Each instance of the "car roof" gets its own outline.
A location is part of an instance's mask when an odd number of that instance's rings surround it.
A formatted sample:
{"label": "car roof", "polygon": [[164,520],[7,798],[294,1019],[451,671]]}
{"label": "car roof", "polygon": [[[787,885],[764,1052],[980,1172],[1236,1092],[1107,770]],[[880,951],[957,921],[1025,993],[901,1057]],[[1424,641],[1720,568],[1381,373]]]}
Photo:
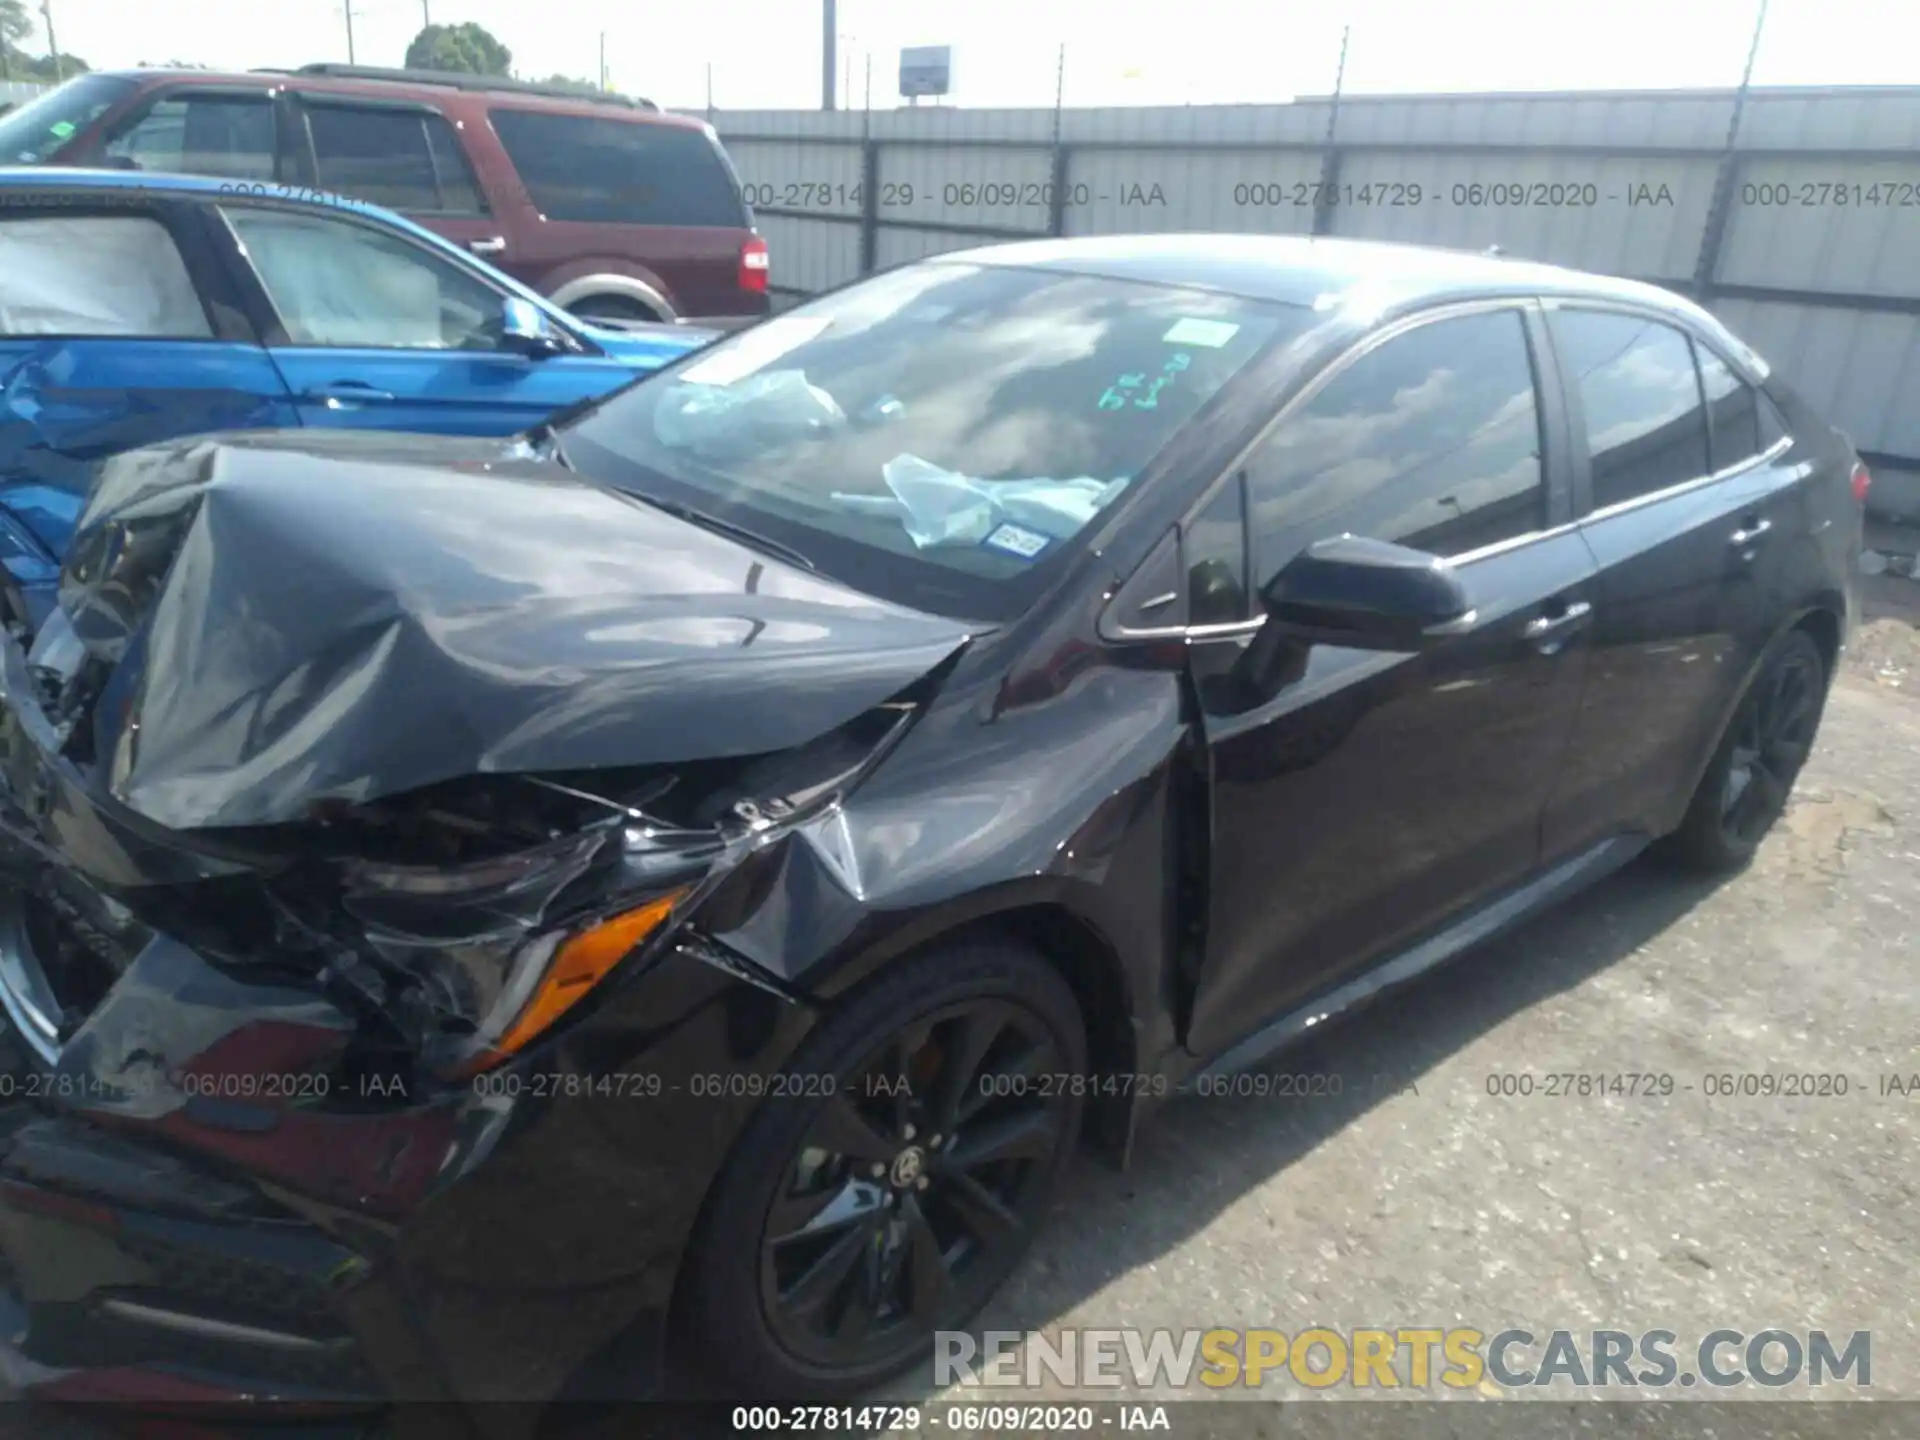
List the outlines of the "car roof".
{"label": "car roof", "polygon": [[941,255],[941,260],[1024,267],[1209,290],[1251,299],[1324,308],[1361,290],[1378,294],[1388,306],[1403,300],[1437,301],[1500,294],[1552,294],[1616,299],[1667,307],[1683,298],[1652,285],[1494,255],[1395,243],[1329,237],[1237,234],[1152,234],[1075,237],[999,244]]}
{"label": "car roof", "polygon": [[36,189],[87,190],[124,194],[130,191],[264,200],[319,210],[346,209],[443,245],[440,238],[400,214],[355,197],[270,181],[255,182],[192,174],[60,166],[29,166],[0,169],[0,190]]}
{"label": "car roof", "polygon": [[89,72],[149,88],[169,83],[255,88],[264,92],[286,88],[317,95],[357,96],[370,99],[399,98],[450,104],[479,104],[491,108],[508,107],[698,129],[706,129],[706,122],[695,117],[669,113],[657,108],[643,109],[590,95],[573,97],[521,88],[506,80],[499,89],[473,87],[473,77],[450,76],[444,84],[398,71],[388,75],[334,75],[289,70],[220,71],[156,68]]}
{"label": "car roof", "polygon": [[[322,213],[344,211],[403,232],[466,266],[477,263],[461,247],[400,214],[357,198],[273,182],[251,182],[196,175],[74,167],[29,166],[0,169],[0,191],[37,189],[94,192],[104,196],[123,196],[132,193],[221,198],[259,202]],[[551,317],[563,315],[563,310],[535,290],[508,275],[492,269],[492,283],[531,301]]]}
{"label": "car roof", "polygon": [[1176,233],[1077,237],[1010,242],[939,254],[923,263],[959,262],[1049,270],[1064,273],[1206,290],[1243,298],[1341,313],[1365,322],[1454,301],[1522,296],[1623,303],[1658,312],[1710,338],[1722,355],[1755,384],[1769,380],[1771,365],[1711,313],[1687,297],[1653,284],[1492,254],[1397,243],[1320,236]]}

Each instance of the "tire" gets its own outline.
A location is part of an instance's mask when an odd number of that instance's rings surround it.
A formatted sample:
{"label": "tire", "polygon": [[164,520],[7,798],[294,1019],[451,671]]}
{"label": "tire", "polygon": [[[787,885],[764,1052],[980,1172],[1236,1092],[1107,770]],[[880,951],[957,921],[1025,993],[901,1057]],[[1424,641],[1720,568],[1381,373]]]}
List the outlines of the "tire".
{"label": "tire", "polygon": [[[975,940],[924,952],[859,988],[802,1043],[786,1074],[834,1078],[833,1097],[772,1098],[750,1119],[715,1185],[691,1248],[683,1286],[691,1347],[729,1393],[754,1400],[828,1402],[847,1400],[929,1358],[935,1330],[963,1329],[1015,1267],[1039,1226],[1078,1138],[1084,1101],[1061,1086],[1042,1103],[1032,1094],[994,1097],[1011,1061],[1031,1041],[1053,1075],[1087,1073],[1084,1023],[1074,995],[1056,969],[1035,951],[1011,941]],[[889,1113],[900,1097],[870,1094],[873,1080],[897,1069],[916,1073],[908,1106],[930,1126],[941,1112],[957,1117],[947,1135],[896,1124],[886,1138],[924,1141],[924,1159],[911,1165],[903,1148],[889,1165],[883,1152],[832,1152],[825,1138],[845,1135],[843,1104],[865,1117]],[[831,1272],[842,1254],[853,1254],[843,1298],[804,1305],[792,1296],[828,1294],[813,1277]],[[975,1163],[1010,1135],[1039,1131],[1043,1114],[1049,1129],[1044,1141],[1023,1138],[1019,1156]],[[995,1241],[970,1239],[963,1218],[993,1213]],[[785,1238],[786,1218],[815,1206],[829,1193],[837,1197]],[[998,1036],[970,1071],[964,1058],[987,1030]],[[896,1314],[866,1299],[874,1291],[897,1298]],[[979,1207],[974,1190],[1003,1202],[998,1213]],[[947,1069],[976,1075],[961,1089]],[[911,1058],[893,1064],[903,1035]],[[843,1343],[838,1332],[857,1329],[860,1339]],[[1018,1217],[1018,1229],[1003,1227],[1002,1216]],[[813,1229],[838,1214],[834,1229]],[[951,1083],[958,1108],[946,1107]]]}
{"label": "tire", "polygon": [[606,319],[658,323],[660,318],[652,310],[638,302],[619,296],[598,295],[584,298],[569,307],[570,313],[590,322],[599,319]]}
{"label": "tire", "polygon": [[[1816,736],[1830,680],[1820,648],[1806,631],[1794,629],[1773,645],[1739,703],[1678,828],[1662,841],[1657,851],[1675,867],[1703,874],[1726,874],[1745,868],[1780,815]],[[1769,737],[1766,732],[1790,709],[1797,719],[1787,732]],[[1784,699],[1783,688],[1798,700]]]}

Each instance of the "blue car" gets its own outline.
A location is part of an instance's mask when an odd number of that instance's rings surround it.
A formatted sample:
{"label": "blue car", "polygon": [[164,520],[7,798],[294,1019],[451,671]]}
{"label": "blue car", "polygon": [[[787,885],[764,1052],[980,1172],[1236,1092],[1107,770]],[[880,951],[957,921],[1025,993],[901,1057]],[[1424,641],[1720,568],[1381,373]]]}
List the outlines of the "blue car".
{"label": "blue car", "polygon": [[590,326],[456,247],[397,215],[357,201],[268,183],[131,173],[33,168],[0,171],[0,562],[6,569],[5,620],[36,630],[52,603],[61,558],[98,464],[123,450],[203,431],[308,426],[506,436],[528,428],[572,403],[597,396],[712,340],[717,332],[668,325]]}

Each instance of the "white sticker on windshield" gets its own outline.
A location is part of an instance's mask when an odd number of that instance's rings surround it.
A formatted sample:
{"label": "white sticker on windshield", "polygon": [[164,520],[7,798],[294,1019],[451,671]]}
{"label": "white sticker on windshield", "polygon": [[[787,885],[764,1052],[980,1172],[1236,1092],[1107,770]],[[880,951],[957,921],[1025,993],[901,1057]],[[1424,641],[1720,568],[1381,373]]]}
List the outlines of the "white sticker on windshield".
{"label": "white sticker on windshield", "polygon": [[1050,542],[1049,537],[1010,523],[1004,523],[987,536],[983,544],[1028,559],[1035,558]]}
{"label": "white sticker on windshield", "polygon": [[825,331],[832,323],[831,317],[778,317],[743,332],[729,342],[722,342],[715,353],[696,361],[672,377],[689,384],[723,386],[732,384],[759,371]]}
{"label": "white sticker on windshield", "polygon": [[1164,343],[1215,348],[1222,347],[1230,341],[1240,328],[1237,324],[1197,318],[1185,318],[1176,322],[1163,337]]}

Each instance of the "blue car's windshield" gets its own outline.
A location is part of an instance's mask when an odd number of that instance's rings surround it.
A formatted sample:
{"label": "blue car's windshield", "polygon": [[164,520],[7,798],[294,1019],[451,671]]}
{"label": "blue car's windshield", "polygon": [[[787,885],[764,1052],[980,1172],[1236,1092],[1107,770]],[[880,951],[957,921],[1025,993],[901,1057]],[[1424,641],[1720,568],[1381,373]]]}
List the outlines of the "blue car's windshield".
{"label": "blue car's windshield", "polygon": [[937,612],[997,620],[1021,613],[1049,568],[1256,354],[1308,327],[1311,311],[1195,290],[1040,270],[955,263],[922,264],[875,277],[747,330],[630,389],[565,429],[573,461],[595,479],[733,521],[807,555],[824,571],[862,589]]}
{"label": "blue car's windshield", "polygon": [[74,78],[0,117],[0,165],[31,165],[47,161],[73,137],[137,87],[132,80],[105,75],[85,75]]}

